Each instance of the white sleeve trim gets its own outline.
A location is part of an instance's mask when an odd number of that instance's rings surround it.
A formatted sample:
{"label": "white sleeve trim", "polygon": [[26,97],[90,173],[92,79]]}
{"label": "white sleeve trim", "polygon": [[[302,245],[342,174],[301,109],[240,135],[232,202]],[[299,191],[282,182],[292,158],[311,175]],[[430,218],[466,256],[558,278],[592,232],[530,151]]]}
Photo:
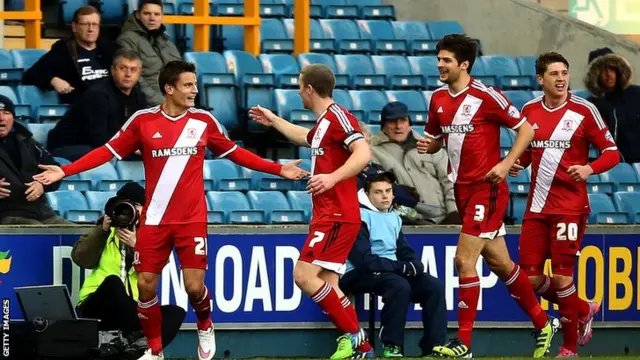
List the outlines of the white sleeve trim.
{"label": "white sleeve trim", "polygon": [[435,139],[440,139],[442,136],[442,134],[441,134],[437,136],[432,135],[425,131],[424,134],[425,136]]}
{"label": "white sleeve trim", "polygon": [[364,139],[364,136],[360,133],[354,133],[346,138],[344,141],[345,146],[348,147],[354,142],[361,139]]}
{"label": "white sleeve trim", "polygon": [[218,158],[220,159],[225,157],[229,154],[234,151],[238,148],[237,144],[233,144],[235,145],[230,149],[217,157]]}
{"label": "white sleeve trim", "polygon": [[521,128],[522,124],[527,121],[527,118],[525,117],[523,117],[521,121],[513,127],[510,129],[515,130],[517,130],[520,126]]}
{"label": "white sleeve trim", "polygon": [[618,150],[617,146],[613,146],[615,147],[609,147],[602,150],[602,152],[614,150]]}
{"label": "white sleeve trim", "polygon": [[109,143],[106,143],[105,146],[118,160],[122,160],[122,158],[112,147]]}

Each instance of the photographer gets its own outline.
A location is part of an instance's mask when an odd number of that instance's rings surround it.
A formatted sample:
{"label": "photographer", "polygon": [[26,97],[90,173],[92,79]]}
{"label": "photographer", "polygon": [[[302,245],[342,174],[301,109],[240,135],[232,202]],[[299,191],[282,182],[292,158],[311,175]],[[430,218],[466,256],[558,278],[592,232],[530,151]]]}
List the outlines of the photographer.
{"label": "photographer", "polygon": [[[72,252],[72,260],[80,267],[93,269],[92,274],[86,278],[80,291],[77,309],[81,317],[101,319],[100,330],[120,330],[128,345],[127,352],[143,352],[146,348],[146,342],[142,333],[137,313],[138,289],[138,276],[133,267],[136,230],[141,209],[145,199],[144,189],[136,183],[131,182],[126,184],[117,192],[116,197],[109,199],[105,207],[105,216],[99,220],[97,225],[82,236],[74,245]],[[178,332],[186,314],[185,310],[175,305],[166,305],[161,307],[163,320],[162,329],[163,347],[168,345]]]}

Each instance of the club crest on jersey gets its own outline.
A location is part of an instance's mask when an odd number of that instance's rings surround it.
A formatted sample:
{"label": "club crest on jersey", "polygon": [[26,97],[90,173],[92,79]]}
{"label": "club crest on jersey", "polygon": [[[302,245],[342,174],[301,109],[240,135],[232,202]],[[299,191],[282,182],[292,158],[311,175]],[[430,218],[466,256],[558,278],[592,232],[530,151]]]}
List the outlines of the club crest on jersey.
{"label": "club crest on jersey", "polygon": [[194,128],[191,128],[187,129],[187,138],[190,139],[195,139],[196,137],[196,129]]}
{"label": "club crest on jersey", "polygon": [[180,156],[188,156],[197,155],[198,151],[198,147],[177,147],[175,148],[153,149],[152,152],[152,157],[155,158],[163,157]]}
{"label": "club crest on jersey", "polygon": [[569,119],[565,120],[564,121],[562,130],[567,131],[572,131],[573,125],[573,121]]}
{"label": "club crest on jersey", "polygon": [[464,116],[471,116],[471,105],[463,105],[463,107],[461,115]]}

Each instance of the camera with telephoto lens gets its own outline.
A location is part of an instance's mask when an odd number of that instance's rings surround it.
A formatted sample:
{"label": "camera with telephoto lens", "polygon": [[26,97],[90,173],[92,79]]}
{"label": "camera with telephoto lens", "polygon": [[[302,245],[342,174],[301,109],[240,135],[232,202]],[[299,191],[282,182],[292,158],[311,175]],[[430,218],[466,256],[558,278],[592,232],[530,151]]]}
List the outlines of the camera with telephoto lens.
{"label": "camera with telephoto lens", "polygon": [[128,199],[115,196],[109,200],[105,206],[105,214],[110,217],[112,226],[119,228],[126,228],[130,230],[133,230],[139,219],[140,215],[136,207],[134,202]]}

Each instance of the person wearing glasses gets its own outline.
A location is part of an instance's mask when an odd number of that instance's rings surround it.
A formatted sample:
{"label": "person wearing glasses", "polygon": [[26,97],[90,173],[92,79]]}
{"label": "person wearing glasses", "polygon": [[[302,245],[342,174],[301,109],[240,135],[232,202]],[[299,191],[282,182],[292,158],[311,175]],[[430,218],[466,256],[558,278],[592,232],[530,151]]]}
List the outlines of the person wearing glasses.
{"label": "person wearing glasses", "polygon": [[82,93],[98,81],[109,76],[109,70],[116,47],[114,43],[107,41],[99,41],[101,15],[96,8],[91,6],[84,6],[77,9],[74,14],[72,24],[73,37],[68,39],[62,39],[54,43],[50,51],[41,57],[35,64],[25,71],[22,82],[25,85],[33,85],[44,91],[53,89],[57,92],[62,103],[71,104],[78,100]]}

